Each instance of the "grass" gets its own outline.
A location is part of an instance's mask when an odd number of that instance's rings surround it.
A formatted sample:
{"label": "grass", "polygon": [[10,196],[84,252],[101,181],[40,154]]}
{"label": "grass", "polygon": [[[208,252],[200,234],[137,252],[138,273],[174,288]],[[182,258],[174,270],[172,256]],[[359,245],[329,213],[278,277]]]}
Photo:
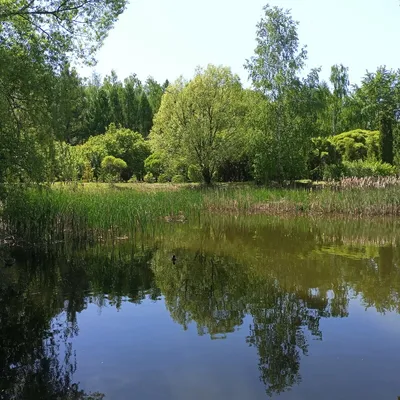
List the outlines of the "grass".
{"label": "grass", "polygon": [[199,185],[185,184],[174,185],[170,184],[78,184],[64,185],[58,184],[48,187],[21,189],[10,191],[2,211],[2,221],[10,233],[31,238],[41,238],[47,241],[63,240],[68,236],[84,241],[132,236],[147,233],[155,229],[158,221],[180,222],[206,214],[264,214],[281,216],[292,215],[342,215],[358,217],[383,216],[400,216],[400,184],[395,183],[385,184],[366,181],[359,182],[346,180],[342,185],[326,186],[319,190],[289,189],[274,189],[247,184],[223,184],[208,188]]}

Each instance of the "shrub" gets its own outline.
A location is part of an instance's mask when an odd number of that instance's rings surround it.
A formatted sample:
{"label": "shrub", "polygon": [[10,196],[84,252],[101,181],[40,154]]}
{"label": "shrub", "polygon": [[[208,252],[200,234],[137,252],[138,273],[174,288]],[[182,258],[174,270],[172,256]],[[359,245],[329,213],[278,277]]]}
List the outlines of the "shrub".
{"label": "shrub", "polygon": [[86,161],[84,165],[84,167],[82,175],[82,180],[86,182],[92,182],[94,179],[94,170],[91,166],[90,162],[88,161]]}
{"label": "shrub", "polygon": [[158,178],[158,182],[161,183],[166,183],[170,181],[170,177],[166,174],[160,174]]}
{"label": "shrub", "polygon": [[163,167],[160,155],[156,153],[152,153],[144,162],[144,166],[145,166],[146,173],[150,173],[157,179],[159,176],[163,171]]}
{"label": "shrub", "polygon": [[340,179],[343,175],[343,165],[341,162],[340,164],[336,164],[326,165],[322,168],[322,176],[323,180],[336,180]]}
{"label": "shrub", "polygon": [[104,176],[107,176],[107,182],[109,180],[108,179],[115,180],[119,180],[121,174],[123,170],[127,168],[127,163],[123,160],[119,158],[117,158],[113,156],[105,156],[101,163],[101,166],[103,173]]}
{"label": "shrub", "polygon": [[392,176],[396,175],[396,168],[389,164],[376,161],[362,161],[357,161],[349,162],[347,161],[343,162],[344,172],[344,176],[349,177],[355,177],[359,178],[368,177],[381,177]]}
{"label": "shrub", "polygon": [[144,177],[144,181],[147,183],[154,183],[155,181],[155,179],[152,173],[151,172],[147,173]]}
{"label": "shrub", "polygon": [[333,136],[329,140],[341,155],[344,161],[366,160],[367,158],[371,160],[378,160],[380,156],[379,153],[379,144],[380,136],[379,131],[371,131],[358,129]]}
{"label": "shrub", "polygon": [[174,175],[171,180],[171,182],[176,184],[180,183],[184,183],[185,181],[184,176],[182,175]]}
{"label": "shrub", "polygon": [[144,167],[144,162],[150,153],[149,143],[146,142],[141,135],[124,128],[118,129],[113,125],[110,126],[106,133],[90,137],[83,145],[71,146],[70,151],[78,158],[84,161],[82,164],[86,161],[90,162],[91,166],[94,170],[94,176],[97,177],[102,174],[101,167],[102,160],[107,156],[113,156],[123,160],[127,163],[127,167],[124,171],[124,180],[135,174],[141,180],[145,172]]}
{"label": "shrub", "polygon": [[317,137],[312,139],[312,145],[308,160],[308,166],[310,173],[310,178],[313,180],[328,179],[324,176],[329,175],[329,179],[334,179],[339,178],[337,168],[341,163],[341,156],[340,152],[336,150],[335,146],[326,138]]}
{"label": "shrub", "polygon": [[201,168],[196,165],[193,165],[193,164],[189,166],[188,171],[188,177],[191,182],[201,182],[203,178],[202,179],[202,174],[200,169]]}
{"label": "shrub", "polygon": [[127,181],[130,183],[134,183],[138,182],[138,180],[136,176],[137,175],[132,175],[130,179]]}

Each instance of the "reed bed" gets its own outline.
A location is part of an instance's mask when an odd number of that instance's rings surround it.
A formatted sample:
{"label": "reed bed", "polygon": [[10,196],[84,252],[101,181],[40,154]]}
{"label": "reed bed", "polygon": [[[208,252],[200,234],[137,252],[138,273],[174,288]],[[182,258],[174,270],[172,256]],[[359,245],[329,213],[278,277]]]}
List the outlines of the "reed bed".
{"label": "reed bed", "polygon": [[39,237],[47,241],[64,240],[67,236],[83,241],[124,237],[126,235],[133,236],[150,230],[158,220],[168,218],[173,219],[182,219],[185,212],[185,218],[194,215],[200,211],[201,195],[195,191],[165,191],[143,192],[103,187],[93,190],[62,188],[33,188],[9,194],[4,206],[2,219],[10,232],[19,236],[27,237],[32,241]]}
{"label": "reed bed", "polygon": [[246,185],[232,186],[226,185],[207,188],[183,185],[179,188],[158,188],[154,185],[147,185],[152,190],[147,190],[145,185],[138,190],[131,188],[102,186],[82,187],[77,186],[67,187],[62,186],[21,189],[10,192],[2,208],[2,224],[10,234],[27,238],[31,241],[41,240],[52,242],[70,237],[82,242],[133,237],[148,232],[154,231],[164,222],[179,223],[208,214],[264,214],[280,216],[293,215],[338,215],[358,217],[385,216],[400,216],[400,180],[393,178],[374,179],[364,178],[362,179],[345,179],[334,186],[328,185],[319,190],[289,189],[275,189]]}

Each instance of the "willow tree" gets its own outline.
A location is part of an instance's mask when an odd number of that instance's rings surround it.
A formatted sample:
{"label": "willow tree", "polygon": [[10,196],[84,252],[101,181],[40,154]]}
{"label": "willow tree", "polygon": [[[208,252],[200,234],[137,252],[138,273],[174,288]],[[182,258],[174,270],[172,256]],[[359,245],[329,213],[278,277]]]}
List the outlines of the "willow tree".
{"label": "willow tree", "polygon": [[205,69],[198,68],[194,77],[189,83],[181,78],[167,88],[162,100],[160,108],[155,118],[153,128],[150,135],[153,150],[163,155],[165,161],[171,168],[177,160],[185,162],[189,165],[196,165],[201,171],[204,182],[208,184],[212,181],[213,175],[223,160],[227,158],[234,158],[240,144],[241,137],[240,133],[243,114],[243,105],[242,98],[243,90],[238,76],[233,74],[229,68],[210,65]]}

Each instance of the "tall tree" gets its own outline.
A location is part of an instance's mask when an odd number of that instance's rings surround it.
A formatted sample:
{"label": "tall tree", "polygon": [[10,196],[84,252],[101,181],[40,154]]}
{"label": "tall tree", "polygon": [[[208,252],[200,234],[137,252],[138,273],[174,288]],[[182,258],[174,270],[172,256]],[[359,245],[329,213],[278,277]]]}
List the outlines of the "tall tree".
{"label": "tall tree", "polygon": [[103,88],[107,91],[108,96],[109,108],[111,122],[116,124],[117,126],[121,126],[124,124],[123,105],[123,87],[121,83],[118,79],[116,72],[112,69],[111,75],[106,77]]}
{"label": "tall tree", "polygon": [[145,91],[142,91],[139,98],[138,111],[138,122],[139,132],[146,138],[149,134],[152,126],[153,114],[151,106]]}
{"label": "tall tree", "polygon": [[331,67],[330,81],[333,87],[332,108],[332,134],[336,134],[342,132],[343,128],[340,124],[339,120],[344,104],[345,99],[349,93],[349,87],[350,83],[349,80],[348,69],[341,64],[339,65],[335,65]]}
{"label": "tall tree", "polygon": [[255,55],[246,61],[245,68],[249,71],[249,75],[255,88],[272,100],[277,100],[282,96],[286,89],[292,85],[297,79],[297,73],[303,68],[307,55],[305,48],[300,48],[297,30],[298,22],[293,20],[288,10],[284,10],[278,7],[271,7],[267,5],[263,8],[264,14],[257,26],[256,41]]}
{"label": "tall tree", "polygon": [[154,116],[157,113],[159,108],[161,104],[161,100],[164,90],[163,86],[161,85],[151,77],[150,77],[146,80],[144,88]]}
{"label": "tall tree", "polygon": [[240,147],[239,136],[242,113],[242,88],[238,77],[227,68],[210,65],[204,70],[199,68],[194,78],[189,82],[180,79],[168,88],[162,99],[160,110],[156,116],[151,134],[151,139],[154,150],[164,155],[167,162],[171,164],[176,159],[182,158],[189,164],[194,164],[200,168],[204,181],[209,184],[212,179],[214,173],[226,154],[232,155]]}
{"label": "tall tree", "polygon": [[[255,88],[263,94],[265,103],[259,111],[262,115],[255,144],[255,172],[259,180],[282,179],[293,177],[293,169],[300,173],[305,164],[304,155],[308,151],[304,148],[308,142],[305,138],[300,136],[291,109],[293,105],[293,92],[298,91],[301,86],[298,74],[304,66],[307,54],[305,48],[300,48],[297,30],[298,23],[292,19],[289,11],[267,5],[263,8],[264,16],[257,25],[257,31],[255,55],[245,63],[245,67],[249,72],[249,76]],[[300,161],[302,165],[295,165]]]}
{"label": "tall tree", "polygon": [[142,90],[140,80],[134,74],[125,79],[124,84],[124,100],[123,104],[124,120],[125,127],[132,130],[136,132],[139,131],[139,124],[138,120],[139,108],[139,94]]}
{"label": "tall tree", "polygon": [[361,87],[357,89],[355,96],[356,96],[361,107],[361,111],[365,126],[365,128],[374,130],[379,128],[381,135],[380,134],[381,145],[381,157],[383,162],[392,163],[394,158],[393,141],[394,141],[393,132],[394,127],[397,122],[395,114],[400,102],[400,72],[386,69],[386,67],[379,67],[375,73],[368,73],[363,80]]}
{"label": "tall tree", "polygon": [[62,70],[58,79],[56,79],[56,89],[53,102],[52,103],[55,114],[54,119],[55,124],[54,129],[57,138],[61,139],[73,144],[77,142],[82,135],[84,124],[85,90],[80,77],[75,69],[66,64]]}

